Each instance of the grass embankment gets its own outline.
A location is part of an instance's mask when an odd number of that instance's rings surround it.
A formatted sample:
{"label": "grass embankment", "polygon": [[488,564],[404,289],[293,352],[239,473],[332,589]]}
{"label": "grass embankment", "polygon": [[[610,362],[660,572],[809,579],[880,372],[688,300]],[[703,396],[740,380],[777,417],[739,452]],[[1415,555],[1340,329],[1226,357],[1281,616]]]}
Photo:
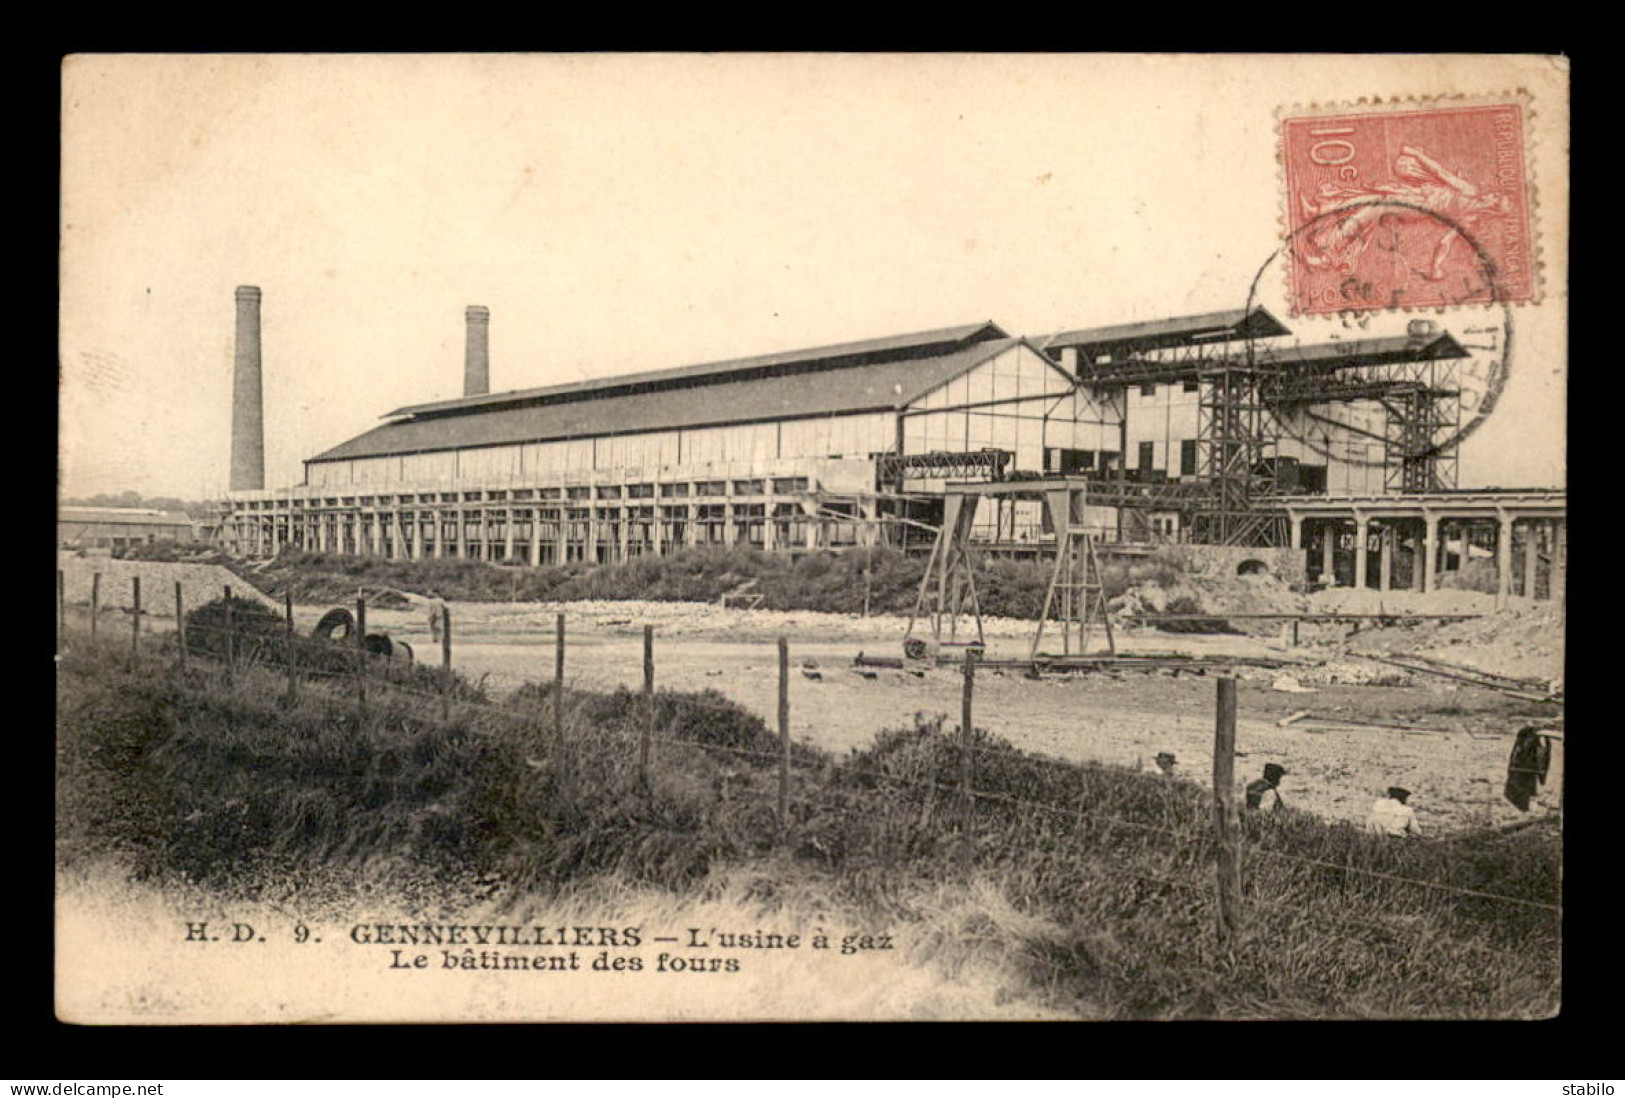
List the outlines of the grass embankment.
{"label": "grass embankment", "polygon": [[403,865],[481,902],[503,894],[522,904],[558,891],[623,895],[651,888],[706,902],[722,880],[750,879],[748,896],[763,924],[793,903],[861,913],[905,941],[930,942],[921,962],[946,971],[997,965],[1048,1006],[1095,1017],[1543,1017],[1557,1009],[1558,931],[1552,912],[1290,860],[1303,857],[1548,904],[1558,897],[1559,835],[1548,825],[1445,842],[1390,843],[1297,814],[1249,829],[1245,874],[1249,900],[1244,938],[1230,951],[1215,943],[1209,795],[1197,787],[1103,766],[1059,764],[979,733],[975,785],[979,793],[968,868],[960,859],[957,737],[937,724],[885,732],[869,749],[840,758],[803,746],[794,752],[790,840],[775,844],[776,741],[759,719],[714,695],[660,694],[659,741],[647,785],[640,776],[635,735],[642,703],[634,694],[570,695],[565,743],[553,743],[544,684],[497,703],[465,683],[451,723],[439,723],[437,704],[377,690],[364,720],[335,688],[310,682],[289,705],[283,677],[266,667],[240,669],[229,692],[199,668],[185,681],[150,662],[132,669],[114,645],[78,645],[61,661],[59,683],[59,862],[69,868],[116,860],[140,878],[182,880],[245,896],[343,866]]}
{"label": "grass embankment", "polygon": [[[422,595],[433,592],[454,601],[550,601],[639,599],[712,602],[753,582],[747,594],[761,596],[760,608],[771,610],[859,613],[866,605],[872,613],[906,613],[912,608],[926,562],[893,549],[820,552],[797,557],[749,549],[689,548],[669,556],[637,558],[617,565],[575,564],[530,568],[454,559],[399,561],[321,553],[288,552],[261,569],[238,571],[272,596],[291,592],[299,602],[346,601],[360,588]],[[1016,618],[1037,618],[1053,568],[1053,562],[986,560],[976,581],[984,614]],[[1170,586],[1181,569],[1175,554],[1166,551],[1139,562],[1106,562],[1102,569],[1107,597],[1114,597],[1140,582]]]}

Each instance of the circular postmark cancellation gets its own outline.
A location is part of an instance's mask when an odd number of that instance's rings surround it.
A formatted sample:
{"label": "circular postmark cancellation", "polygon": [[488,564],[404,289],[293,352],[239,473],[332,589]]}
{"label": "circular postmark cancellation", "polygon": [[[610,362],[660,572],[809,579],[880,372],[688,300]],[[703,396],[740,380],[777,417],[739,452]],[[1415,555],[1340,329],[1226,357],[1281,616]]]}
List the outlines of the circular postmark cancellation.
{"label": "circular postmark cancellation", "polygon": [[[1300,322],[1325,325],[1321,344],[1304,346],[1314,336],[1300,329],[1296,347],[1267,346],[1252,338],[1245,347],[1249,362],[1276,362],[1302,382],[1291,401],[1273,406],[1283,436],[1332,461],[1365,465],[1428,461],[1449,455],[1493,413],[1510,373],[1514,305],[1539,301],[1539,264],[1525,127],[1532,108],[1522,91],[1481,98],[1454,97],[1282,109],[1278,114],[1284,208],[1282,245],[1258,268],[1249,291],[1249,310],[1266,290],[1284,289],[1286,313]],[[1325,396],[1317,412],[1307,395]]]}
{"label": "circular postmark cancellation", "polygon": [[[1504,278],[1493,257],[1468,226],[1434,210],[1398,199],[1369,198],[1320,213],[1298,225],[1255,271],[1247,294],[1247,312],[1266,304],[1267,288],[1281,283],[1274,270],[1278,264],[1291,268],[1316,258],[1359,237],[1358,253],[1348,256],[1335,288],[1340,308],[1301,318],[1323,326],[1321,341],[1305,331],[1294,345],[1280,346],[1270,338],[1246,337],[1245,354],[1248,365],[1279,366],[1282,377],[1323,378],[1324,404],[1338,404],[1344,415],[1317,414],[1309,405],[1277,405],[1272,411],[1283,436],[1330,461],[1367,466],[1388,465],[1399,446],[1401,460],[1422,461],[1452,452],[1493,413],[1510,375],[1515,323]],[[1396,402],[1431,401],[1433,412],[1408,433],[1391,431],[1388,421]],[[1447,277],[1435,277],[1437,255],[1445,238],[1469,258],[1452,260]],[[1410,305],[1406,289],[1414,280],[1426,280],[1427,306]],[[1333,432],[1345,445],[1332,444]]]}

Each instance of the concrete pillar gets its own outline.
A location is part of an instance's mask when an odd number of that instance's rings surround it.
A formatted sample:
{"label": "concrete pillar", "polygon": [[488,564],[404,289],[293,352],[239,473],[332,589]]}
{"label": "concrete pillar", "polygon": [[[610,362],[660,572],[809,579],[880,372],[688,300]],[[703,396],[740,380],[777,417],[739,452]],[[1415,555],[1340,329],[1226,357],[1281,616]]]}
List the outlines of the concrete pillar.
{"label": "concrete pillar", "polygon": [[734,504],[730,501],[725,503],[724,542],[725,547],[730,548],[734,547],[736,539],[735,532],[735,511]]}
{"label": "concrete pillar", "polygon": [[1394,531],[1391,525],[1383,525],[1379,531],[1379,591],[1386,592],[1392,590],[1392,574]]}
{"label": "concrete pillar", "polygon": [[588,499],[588,514],[585,543],[583,547],[583,558],[585,562],[592,564],[597,563],[599,519],[596,501]]}
{"label": "concrete pillar", "polygon": [[1426,559],[1429,552],[1425,534],[1416,536],[1412,557],[1412,589],[1417,592],[1423,592],[1425,588],[1425,579]]}
{"label": "concrete pillar", "polygon": [[514,507],[510,506],[506,512],[504,548],[504,560],[513,559],[514,553],[516,520]]}
{"label": "concrete pillar", "polygon": [[1357,515],[1355,521],[1354,556],[1354,579],[1353,584],[1356,589],[1364,589],[1367,584],[1367,545],[1369,534],[1369,521],[1363,516]]}
{"label": "concrete pillar", "polygon": [[435,559],[439,559],[445,557],[446,543],[447,539],[445,535],[446,519],[451,513],[442,509],[438,509],[432,512],[434,535],[435,533],[433,554]]}
{"label": "concrete pillar", "polygon": [[1293,549],[1302,549],[1302,539],[1303,517],[1295,513],[1289,514],[1290,534],[1289,546]]}
{"label": "concrete pillar", "polygon": [[1322,530],[1322,582],[1328,586],[1335,586],[1335,543],[1337,534],[1338,524],[1333,521],[1327,521]]}
{"label": "concrete pillar", "polygon": [[1496,546],[1497,554],[1497,580],[1496,603],[1497,607],[1504,606],[1510,596],[1512,563],[1512,535],[1515,519],[1503,512],[1498,521]]}
{"label": "concrete pillar", "polygon": [[1522,596],[1531,601],[1535,599],[1537,591],[1537,570],[1540,535],[1543,524],[1537,520],[1526,522],[1524,546]]}
{"label": "concrete pillar", "polygon": [[561,517],[555,528],[556,540],[555,565],[563,565],[567,560],[567,552],[569,524],[566,520],[567,510],[564,505],[567,501],[561,499],[559,513]]}
{"label": "concrete pillar", "polygon": [[1549,574],[1552,579],[1550,595],[1559,602],[1568,597],[1568,523],[1559,517],[1552,525],[1552,569]]}
{"label": "concrete pillar", "polygon": [[541,509],[534,506],[531,510],[529,550],[528,556],[530,567],[540,567],[540,552],[542,537]]}

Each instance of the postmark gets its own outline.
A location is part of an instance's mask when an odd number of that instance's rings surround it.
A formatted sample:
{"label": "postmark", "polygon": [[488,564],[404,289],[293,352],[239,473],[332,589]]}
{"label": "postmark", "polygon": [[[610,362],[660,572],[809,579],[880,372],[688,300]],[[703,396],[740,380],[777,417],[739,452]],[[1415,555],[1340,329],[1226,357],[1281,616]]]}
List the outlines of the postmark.
{"label": "postmark", "polygon": [[[1295,367],[1328,369],[1320,352],[1332,347],[1350,360],[1382,363],[1347,367],[1342,377],[1365,383],[1354,399],[1329,397],[1321,408],[1272,406],[1271,413],[1281,436],[1332,462],[1368,467],[1449,459],[1495,409],[1510,376],[1515,319],[1502,274],[1491,252],[1466,225],[1400,200],[1372,200],[1363,208],[1423,229],[1408,239],[1442,239],[1448,234],[1465,255],[1457,264],[1456,294],[1441,293],[1424,318],[1413,315],[1418,306],[1365,309],[1349,305],[1330,314],[1298,313],[1291,346],[1249,338],[1245,353],[1250,364],[1290,371]],[[1275,305],[1276,265],[1293,270],[1306,254],[1317,254],[1319,236],[1345,214],[1332,209],[1298,225],[1256,271],[1248,291],[1247,308]],[[1338,443],[1317,441],[1315,426],[1333,429]],[[1414,358],[1396,349],[1396,340],[1414,351]],[[1297,284],[1289,276],[1286,293],[1294,293]]]}
{"label": "postmark", "polygon": [[1457,306],[1530,304],[1539,300],[1539,262],[1527,132],[1529,97],[1516,93],[1489,99],[1450,99],[1335,107],[1286,108],[1280,111],[1279,158],[1283,173],[1285,234],[1293,243],[1286,269],[1290,313],[1307,316],[1381,310],[1422,310]]}

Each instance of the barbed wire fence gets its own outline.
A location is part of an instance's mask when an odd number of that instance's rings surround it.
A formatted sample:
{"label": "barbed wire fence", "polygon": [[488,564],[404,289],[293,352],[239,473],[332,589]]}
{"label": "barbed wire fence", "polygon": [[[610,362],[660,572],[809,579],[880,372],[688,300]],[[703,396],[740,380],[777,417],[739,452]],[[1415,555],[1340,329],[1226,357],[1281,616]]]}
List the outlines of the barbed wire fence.
{"label": "barbed wire fence", "polygon": [[[167,675],[181,689],[210,680],[247,687],[251,675],[261,690],[280,679],[279,703],[295,705],[303,698],[365,717],[404,701],[417,717],[447,723],[467,712],[548,737],[551,751],[610,753],[635,761],[643,790],[649,790],[657,751],[702,751],[771,769],[776,787],[772,825],[776,845],[794,842],[796,816],[814,806],[817,781],[836,773],[846,782],[871,782],[921,795],[920,821],[938,820],[953,835],[957,865],[968,874],[976,863],[978,811],[1015,810],[1029,823],[1047,818],[1064,829],[1060,837],[1090,836],[1104,847],[1120,832],[1166,839],[1167,870],[1212,866],[1212,886],[1121,867],[1115,870],[1138,883],[1193,896],[1210,912],[1221,945],[1234,942],[1241,934],[1246,906],[1257,904],[1291,914],[1297,907],[1290,890],[1311,883],[1303,874],[1320,873],[1319,885],[1356,881],[1409,916],[1419,911],[1417,893],[1443,902],[1451,897],[1559,916],[1561,905],[1395,872],[1353,860],[1320,859],[1271,846],[1269,831],[1242,817],[1235,800],[1236,679],[1217,677],[1210,827],[1190,812],[1180,826],[1123,817],[1089,807],[978,787],[978,779],[1017,758],[1080,773],[1088,765],[988,746],[975,724],[978,653],[969,649],[961,669],[960,722],[951,740],[945,716],[935,726],[952,746],[952,774],[927,777],[867,762],[796,750],[791,736],[790,641],[776,639],[778,688],[774,751],[675,735],[698,716],[738,718],[751,710],[720,695],[717,699],[656,688],[655,627],[643,626],[643,678],[632,719],[593,725],[593,738],[567,736],[604,692],[575,689],[567,680],[566,614],[556,617],[554,676],[494,702],[479,682],[471,683],[453,670],[453,614],[441,610],[438,667],[367,648],[366,599],[358,598],[348,635],[341,641],[297,634],[292,596],[284,596],[279,630],[271,631],[265,614],[253,625],[237,620],[232,587],[223,585],[219,625],[189,619],[181,583],[174,584],[174,641],[145,629],[140,577],[132,577],[127,658],[131,670]],[[93,574],[86,612],[68,605],[58,571],[57,657],[81,642],[112,657],[118,648],[100,602],[101,575]],[[1279,886],[1267,894],[1243,868],[1262,859],[1298,868],[1300,876],[1270,882]],[[534,694],[537,706],[527,711],[514,699]],[[1347,921],[1392,929],[1348,913]],[[1179,783],[1147,777],[1166,792]],[[887,801],[885,812],[907,807]]]}

